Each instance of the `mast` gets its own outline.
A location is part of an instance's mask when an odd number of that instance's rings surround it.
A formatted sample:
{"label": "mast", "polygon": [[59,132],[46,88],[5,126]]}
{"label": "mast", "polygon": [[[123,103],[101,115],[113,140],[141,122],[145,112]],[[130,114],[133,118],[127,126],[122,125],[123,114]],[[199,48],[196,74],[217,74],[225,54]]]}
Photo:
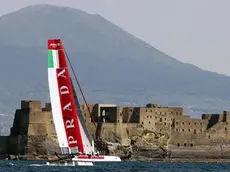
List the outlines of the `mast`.
{"label": "mast", "polygon": [[[65,55],[64,48],[60,39],[56,39],[52,40],[48,40],[48,76],[50,95],[52,108],[52,112],[56,131],[60,148],[61,146],[62,153],[75,153],[79,152],[84,153],[84,147],[82,139],[81,131],[80,130],[81,126],[78,118],[76,104],[75,105],[73,90],[67,64]],[[66,152],[66,148],[70,148],[70,152]]]}

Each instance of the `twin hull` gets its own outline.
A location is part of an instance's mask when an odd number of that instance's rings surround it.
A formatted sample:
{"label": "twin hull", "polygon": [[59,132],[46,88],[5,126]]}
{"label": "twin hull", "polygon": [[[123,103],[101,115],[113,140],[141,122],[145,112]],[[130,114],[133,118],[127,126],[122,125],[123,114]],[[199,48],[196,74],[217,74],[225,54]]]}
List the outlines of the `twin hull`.
{"label": "twin hull", "polygon": [[72,161],[85,162],[119,162],[121,161],[120,157],[116,156],[92,156],[85,155],[81,155],[79,156],[75,156],[72,160]]}

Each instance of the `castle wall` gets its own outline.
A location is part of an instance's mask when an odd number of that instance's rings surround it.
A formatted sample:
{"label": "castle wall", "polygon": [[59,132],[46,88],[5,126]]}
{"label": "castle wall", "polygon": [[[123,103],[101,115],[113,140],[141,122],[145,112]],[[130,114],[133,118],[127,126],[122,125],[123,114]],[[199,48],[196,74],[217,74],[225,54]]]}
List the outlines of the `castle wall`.
{"label": "castle wall", "polygon": [[29,101],[31,100],[27,101],[23,100],[25,101],[21,101],[21,109],[29,109],[34,112],[41,112],[42,110],[41,106],[41,102],[39,101]]}
{"label": "castle wall", "polygon": [[14,121],[13,123],[13,127],[11,129],[11,135],[15,136],[20,135],[27,135],[28,133],[28,128],[26,124],[28,124],[29,120],[29,114],[30,110],[28,109],[17,109],[15,115]]}
{"label": "castle wall", "polygon": [[208,129],[212,127],[218,123],[220,122],[224,122],[225,118],[224,120],[224,115],[222,114],[202,114],[202,119],[204,119],[208,120],[207,130]]}
{"label": "castle wall", "polygon": [[45,112],[30,112],[29,115],[29,120],[27,124],[24,125],[28,126],[28,135],[46,135],[48,133],[52,134],[56,134],[55,129],[53,126],[51,129],[50,125],[51,126],[53,122],[52,115],[52,113],[51,112],[47,112],[43,111]]}
{"label": "castle wall", "polygon": [[173,124],[173,128],[174,132],[181,133],[179,134],[186,135],[196,135],[202,133],[204,133],[206,131],[208,122],[207,120],[196,119],[192,119],[188,118],[188,119],[179,118],[175,118]]}
{"label": "castle wall", "polygon": [[116,123],[118,119],[117,118],[117,107],[101,107],[101,117],[100,115],[101,119],[101,122],[112,123]]}
{"label": "castle wall", "polygon": [[155,105],[148,104],[147,107],[144,107],[140,108],[140,124],[142,124],[145,130],[147,130],[159,133],[169,133],[171,132],[171,128],[172,122],[175,117],[181,117],[183,114],[183,109],[181,108],[176,108],[162,107],[158,107],[154,104]]}
{"label": "castle wall", "polygon": [[9,136],[8,138],[8,142],[9,146],[8,153],[11,154],[18,155],[18,154],[22,155],[26,153],[27,147],[27,136],[17,135],[19,136]]}
{"label": "castle wall", "polygon": [[[84,118],[86,125],[87,127],[89,124],[89,123],[93,122],[91,118],[91,114],[89,114],[92,113],[92,116],[95,112],[95,108],[93,104],[88,104],[89,110],[86,105],[80,105],[81,111],[82,109],[82,114]],[[94,116],[94,119],[95,120],[98,120],[96,119],[95,118]],[[88,112],[90,111],[90,113]]]}
{"label": "castle wall", "polygon": [[[142,146],[141,149],[146,150],[153,150],[159,145],[168,151],[170,156],[174,158],[181,157],[230,157],[230,152],[230,112],[225,112],[222,114],[203,114],[201,119],[192,119],[188,116],[184,115],[182,108],[160,107],[154,104],[149,104],[144,107],[118,107],[114,105],[98,105],[89,105],[90,109],[93,113],[94,119],[98,122],[97,126],[101,134],[102,138],[109,142],[115,143],[119,143],[122,145],[130,145],[133,138],[136,138],[137,144],[141,142]],[[21,109],[16,110],[13,126],[11,129],[11,136],[7,137],[0,137],[0,154],[7,152],[13,154],[29,154],[32,160],[36,154],[42,155],[49,154],[60,151],[57,141],[55,128],[52,117],[51,106],[48,102],[43,109],[39,101],[21,101]],[[81,105],[82,113],[88,128],[94,139],[95,137],[95,127],[91,120],[87,107],[85,105]],[[147,139],[150,143],[147,144]]]}
{"label": "castle wall", "polygon": [[215,159],[220,158],[230,158],[230,146],[229,144],[225,145],[222,145],[218,144],[220,145],[205,145],[185,147],[178,147],[174,145],[170,145],[168,146],[170,154],[169,158],[187,158],[194,159],[198,158],[203,159],[211,158]]}
{"label": "castle wall", "polygon": [[7,154],[8,152],[8,136],[0,136],[0,155],[3,154]]}
{"label": "castle wall", "polygon": [[[134,136],[140,135],[143,131],[143,126],[138,124],[128,124],[116,123],[118,124],[112,123],[104,123],[102,124],[101,133],[102,139],[104,139],[111,142],[117,142],[117,140],[114,140],[116,137],[120,139],[118,140],[124,140],[129,139]],[[93,135],[95,134],[95,128],[93,124],[90,124],[88,128],[92,136]]]}
{"label": "castle wall", "polygon": [[123,119],[123,123],[140,123],[140,108],[138,107],[126,107],[124,108],[123,109],[123,114],[122,112]]}

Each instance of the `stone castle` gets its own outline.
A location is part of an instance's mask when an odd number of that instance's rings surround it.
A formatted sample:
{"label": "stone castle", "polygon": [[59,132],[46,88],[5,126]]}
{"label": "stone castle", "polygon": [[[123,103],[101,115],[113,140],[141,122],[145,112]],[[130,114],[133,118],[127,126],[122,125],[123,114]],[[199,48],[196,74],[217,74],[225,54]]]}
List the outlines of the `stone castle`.
{"label": "stone castle", "polygon": [[[113,104],[90,104],[89,107],[97,127],[97,131],[99,131],[102,139],[107,143],[108,153],[122,155],[132,151],[132,157],[138,158],[142,157],[168,159],[166,158],[230,158],[230,112],[223,111],[223,114],[203,114],[201,119],[193,119],[183,113],[183,108],[177,107],[159,107],[155,104],[147,104],[146,107],[119,107]],[[45,104],[43,109],[40,101],[21,101],[21,109],[16,110],[13,124],[11,131],[10,136],[0,136],[0,155],[16,155],[25,156],[25,159],[43,159],[47,156],[59,151],[55,128],[53,122],[50,103]],[[96,130],[89,113],[86,105],[81,105],[81,107],[86,124],[92,137],[96,138]]]}

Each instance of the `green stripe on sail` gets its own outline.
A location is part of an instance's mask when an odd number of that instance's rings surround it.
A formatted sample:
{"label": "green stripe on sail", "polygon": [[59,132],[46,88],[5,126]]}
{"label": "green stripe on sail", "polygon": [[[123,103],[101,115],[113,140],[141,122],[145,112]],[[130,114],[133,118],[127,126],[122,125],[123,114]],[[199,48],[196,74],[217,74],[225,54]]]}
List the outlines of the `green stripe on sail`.
{"label": "green stripe on sail", "polygon": [[48,50],[48,68],[54,68],[54,64],[53,59],[52,50]]}

